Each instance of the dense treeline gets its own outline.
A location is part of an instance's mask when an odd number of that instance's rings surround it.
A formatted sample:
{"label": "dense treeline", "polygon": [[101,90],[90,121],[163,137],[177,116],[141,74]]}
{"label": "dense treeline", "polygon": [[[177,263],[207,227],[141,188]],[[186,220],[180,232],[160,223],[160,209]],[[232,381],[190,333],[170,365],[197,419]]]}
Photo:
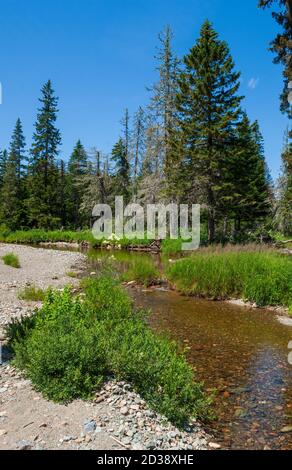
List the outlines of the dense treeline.
{"label": "dense treeline", "polygon": [[[31,148],[27,150],[21,120],[17,120],[8,151],[3,150],[0,155],[0,189],[1,195],[0,222],[11,230],[31,228],[42,228],[51,229],[63,227],[78,229],[89,227],[91,223],[91,212],[94,205],[99,202],[113,205],[115,195],[123,195],[126,202],[135,201],[143,204],[162,202],[199,203],[203,206],[202,219],[209,242],[242,239],[244,234],[262,230],[263,225],[271,222],[275,207],[271,182],[264,157],[263,141],[258,123],[250,121],[243,107],[243,97],[238,94],[240,75],[236,69],[227,44],[221,39],[208,21],[203,24],[199,39],[181,62],[172,51],[172,33],[168,26],[160,37],[161,47],[157,57],[158,63],[159,81],[152,87],[150,104],[144,108],[140,107],[132,117],[126,109],[121,124],[121,134],[113,148],[111,155],[106,155],[95,148],[88,153],[79,139],[67,161],[59,160],[61,135],[57,125],[58,101],[50,81],[43,85]],[[288,142],[284,152],[283,163],[291,170],[290,147]],[[283,178],[283,184],[291,185],[291,179]],[[282,222],[286,232],[290,231],[289,224]],[[283,190],[282,203],[287,196],[287,191]]]}

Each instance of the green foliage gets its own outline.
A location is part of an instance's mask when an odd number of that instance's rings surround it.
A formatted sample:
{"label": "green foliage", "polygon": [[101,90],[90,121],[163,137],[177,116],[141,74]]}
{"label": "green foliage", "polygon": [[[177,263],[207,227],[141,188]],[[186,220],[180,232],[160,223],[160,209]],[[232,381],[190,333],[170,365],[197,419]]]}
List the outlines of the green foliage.
{"label": "green foliage", "polygon": [[273,5],[276,9],[271,13],[281,28],[281,32],[276,35],[275,39],[271,42],[271,46],[270,50],[276,54],[273,62],[282,64],[284,69],[283,72],[284,85],[281,97],[281,111],[287,113],[290,118],[292,113],[288,98],[289,90],[288,84],[292,79],[292,64],[291,51],[292,29],[292,6],[291,1],[283,0],[259,0],[259,6],[263,8]]}
{"label": "green foliage", "polygon": [[18,294],[18,298],[21,300],[34,301],[44,301],[47,292],[42,289],[35,286],[26,286],[25,288],[21,290]]}
{"label": "green foliage", "polygon": [[8,346],[13,347],[14,344],[19,344],[26,340],[35,326],[36,322],[37,312],[36,310],[33,314],[25,316],[22,315],[20,318],[12,318],[9,324],[5,326],[5,335],[8,339]]}
{"label": "green foliage", "polygon": [[35,313],[31,320],[23,319],[8,326],[7,332],[15,357],[15,364],[26,372],[36,388],[50,399],[60,402],[67,402],[75,398],[90,398],[106,377],[113,376],[131,382],[136,390],[146,399],[153,408],[180,426],[190,417],[207,418],[210,400],[203,393],[201,385],[195,382],[193,371],[182,354],[178,353],[176,344],[153,334],[143,318],[145,313],[135,311],[129,297],[116,282],[109,278],[103,277],[84,281],[85,300],[75,299],[67,288],[64,292],[50,292],[42,308]]}
{"label": "green foliage", "polygon": [[90,325],[90,320],[79,300],[73,298],[70,290],[66,290],[62,293],[50,292],[42,309],[36,314],[35,325],[25,340],[12,342],[12,346],[15,353],[15,362],[18,367],[23,368],[38,390],[42,391],[45,396],[55,401],[66,402],[75,398],[89,398],[101,382],[105,371],[104,350],[100,347],[98,325]]}
{"label": "green foliage", "polygon": [[292,300],[292,261],[289,257],[280,255],[274,252],[246,251],[240,252],[224,250],[226,252],[199,252],[188,258],[176,262],[168,267],[167,276],[177,287],[181,291],[187,294],[196,295],[220,299],[235,297],[240,298],[254,302],[261,306],[268,305],[289,305]]}
{"label": "green foliage", "polygon": [[14,268],[20,268],[20,264],[18,256],[13,253],[8,253],[2,257],[2,259],[4,262],[4,264],[10,266]]}

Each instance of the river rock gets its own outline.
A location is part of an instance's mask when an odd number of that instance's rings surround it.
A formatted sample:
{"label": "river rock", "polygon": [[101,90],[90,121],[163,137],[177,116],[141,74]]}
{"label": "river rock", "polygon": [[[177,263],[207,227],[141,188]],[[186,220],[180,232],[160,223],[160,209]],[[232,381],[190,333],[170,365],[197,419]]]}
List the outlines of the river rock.
{"label": "river rock", "polygon": [[284,426],[281,430],[280,432],[283,433],[287,433],[292,432],[292,425],[286,425],[288,426]]}
{"label": "river rock", "polygon": [[87,434],[95,431],[96,429],[96,422],[93,420],[89,420],[85,422],[83,428],[85,434]]}

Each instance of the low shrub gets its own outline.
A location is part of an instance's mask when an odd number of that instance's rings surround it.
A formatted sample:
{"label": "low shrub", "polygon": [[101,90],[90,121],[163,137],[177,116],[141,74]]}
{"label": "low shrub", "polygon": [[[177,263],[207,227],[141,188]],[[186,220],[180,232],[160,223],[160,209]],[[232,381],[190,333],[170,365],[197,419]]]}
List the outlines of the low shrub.
{"label": "low shrub", "polygon": [[182,425],[190,417],[207,418],[210,401],[203,393],[202,386],[194,380],[194,372],[183,355],[178,352],[175,343],[154,334],[144,320],[145,312],[137,312],[125,291],[114,281],[108,278],[102,277],[84,281],[85,300],[72,297],[70,290],[66,289],[62,292],[49,292],[42,308],[36,311],[31,320],[23,319],[8,326],[7,331],[15,357],[14,361],[17,366],[24,370],[36,388],[48,398],[58,402],[67,402],[75,398],[90,398],[106,377],[112,376],[129,381],[140,394],[156,410],[178,425]]}
{"label": "low shrub", "polygon": [[20,268],[20,264],[18,256],[13,253],[8,253],[2,257],[4,264],[10,266],[14,268]]}

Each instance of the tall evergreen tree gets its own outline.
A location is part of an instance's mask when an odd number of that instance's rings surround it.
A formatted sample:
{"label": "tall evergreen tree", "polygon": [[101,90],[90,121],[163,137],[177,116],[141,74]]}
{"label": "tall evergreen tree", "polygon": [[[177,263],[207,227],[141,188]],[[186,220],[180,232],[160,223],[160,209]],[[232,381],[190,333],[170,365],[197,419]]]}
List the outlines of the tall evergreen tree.
{"label": "tall evergreen tree", "polygon": [[292,0],[259,0],[259,6],[263,8],[270,7],[274,4],[278,6],[279,10],[272,13],[273,16],[282,29],[282,30],[271,43],[271,51],[275,53],[275,58],[273,62],[282,64],[284,68],[283,74],[284,80],[284,86],[281,98],[281,111],[287,113],[291,119],[292,117],[292,107],[288,100],[289,88],[289,84],[292,80],[292,52],[291,54],[292,46]]}
{"label": "tall evergreen tree", "polygon": [[228,156],[228,149],[232,146],[234,138],[234,128],[237,124],[240,114],[240,103],[242,98],[237,94],[240,85],[239,80],[240,74],[234,71],[234,64],[227,44],[219,39],[210,22],[206,21],[202,26],[200,36],[188,55],[184,57],[185,70],[181,72],[179,79],[179,91],[177,96],[178,116],[178,123],[180,134],[180,141],[183,141],[184,164],[189,180],[201,188],[201,202],[207,204],[208,212],[208,240],[213,243],[215,236],[216,209],[218,205],[218,195],[224,182],[222,169],[225,165],[224,161]]}
{"label": "tall evergreen tree", "polygon": [[70,157],[68,167],[69,172],[72,176],[76,177],[81,176],[85,174],[88,168],[88,156],[86,152],[84,147],[79,139],[76,144]]}
{"label": "tall evergreen tree", "polygon": [[18,182],[20,183],[21,179],[23,176],[26,169],[25,141],[25,138],[23,132],[21,120],[18,118],[13,132],[10,147],[10,158],[14,160],[15,162]]}
{"label": "tall evergreen tree", "polygon": [[65,163],[62,159],[58,164],[59,169],[58,196],[59,216],[62,227],[68,226],[67,225],[69,215],[68,212],[68,208],[71,202],[70,195],[68,192],[68,177],[66,173],[66,167]]}
{"label": "tall evergreen tree", "polygon": [[19,197],[19,187],[18,180],[17,169],[15,161],[10,153],[7,161],[1,189],[1,222],[7,226],[11,230],[16,230],[21,228],[21,201]]}
{"label": "tall evergreen tree", "polygon": [[18,119],[12,135],[8,158],[4,155],[4,170],[2,179],[1,194],[1,214],[2,222],[6,224],[10,229],[14,230],[25,226],[26,222],[26,216],[23,203],[25,195],[23,180],[23,172],[25,160],[25,140],[20,119]]}
{"label": "tall evergreen tree", "polygon": [[279,193],[278,216],[278,220],[279,226],[284,235],[291,236],[292,234],[292,143],[288,136],[288,131],[285,139],[284,148],[282,154],[282,173],[279,179]]}
{"label": "tall evergreen tree", "polygon": [[59,219],[58,215],[59,209],[57,203],[57,193],[58,169],[56,163],[56,159],[58,155],[61,142],[60,132],[56,127],[58,97],[56,97],[50,80],[42,87],[40,100],[41,105],[37,117],[31,152],[29,187],[30,191],[29,198],[27,202],[29,213],[30,222],[32,226],[53,227],[59,223]]}
{"label": "tall evergreen tree", "polygon": [[226,166],[226,174],[224,180],[227,184],[227,191],[222,199],[223,207],[223,212],[229,210],[228,215],[234,217],[235,234],[239,235],[243,224],[250,229],[254,228],[256,224],[264,220],[270,211],[271,205],[269,185],[267,175],[262,136],[259,127],[258,122],[251,124],[245,112],[241,121],[238,125],[236,132],[235,146]]}
{"label": "tall evergreen tree", "polygon": [[115,165],[115,182],[116,194],[119,195],[124,196],[127,201],[129,199],[130,189],[130,169],[129,162],[127,157],[127,153],[126,146],[122,138],[120,138],[113,148],[112,153],[112,160]]}
{"label": "tall evergreen tree", "polygon": [[83,194],[86,188],[86,184],[85,177],[88,171],[88,156],[83,145],[79,139],[74,148],[69,160],[68,169],[69,192],[68,211],[68,217],[71,224],[75,227],[79,227],[83,225],[84,221],[81,216],[80,209]]}
{"label": "tall evergreen tree", "polygon": [[3,180],[6,169],[6,166],[8,158],[8,154],[7,150],[3,150],[2,152],[0,149],[0,189],[3,183]]}

